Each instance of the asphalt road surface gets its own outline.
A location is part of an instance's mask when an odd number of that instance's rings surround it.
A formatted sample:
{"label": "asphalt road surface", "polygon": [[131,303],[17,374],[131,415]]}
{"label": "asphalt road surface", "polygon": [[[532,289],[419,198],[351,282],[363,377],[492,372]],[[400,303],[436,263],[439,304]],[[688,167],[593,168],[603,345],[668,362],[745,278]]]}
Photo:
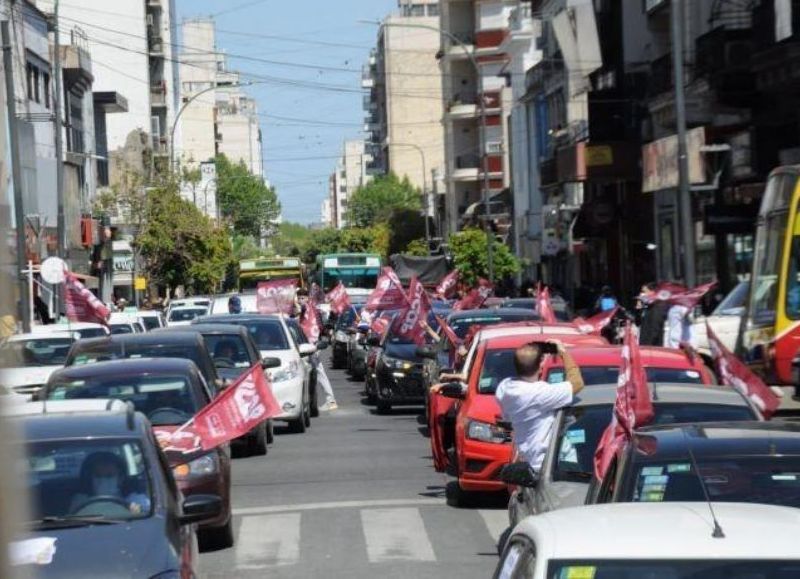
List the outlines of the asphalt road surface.
{"label": "asphalt road surface", "polygon": [[201,554],[202,576],[210,578],[234,577],[327,578],[391,577],[438,578],[490,578],[496,564],[496,539],[508,524],[504,504],[493,501],[473,510],[447,507],[444,497],[445,477],[433,471],[428,438],[421,436],[420,408],[396,409],[391,416],[378,416],[371,407],[362,403],[363,382],[350,382],[343,371],[328,369],[340,409],[321,413],[307,433],[298,435],[279,431],[267,456],[233,460],[233,501],[236,544],[233,548]]}

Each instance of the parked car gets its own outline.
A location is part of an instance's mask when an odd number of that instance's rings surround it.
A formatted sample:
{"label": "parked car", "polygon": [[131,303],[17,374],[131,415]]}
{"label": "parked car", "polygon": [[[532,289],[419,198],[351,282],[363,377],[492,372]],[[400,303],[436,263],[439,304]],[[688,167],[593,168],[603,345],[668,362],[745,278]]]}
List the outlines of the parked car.
{"label": "parked car", "polygon": [[311,407],[310,377],[307,364],[304,358],[316,353],[316,346],[309,344],[298,345],[292,336],[282,315],[274,314],[265,315],[255,314],[248,314],[209,316],[196,319],[193,324],[237,324],[246,327],[264,358],[275,357],[281,360],[281,366],[269,371],[274,393],[283,410],[282,414],[272,420],[287,422],[292,432],[301,433],[310,427]]}
{"label": "parked car", "polygon": [[[31,510],[29,534],[16,545],[23,547],[26,541],[39,540],[51,555],[47,563],[36,566],[36,577],[191,577],[200,575],[195,524],[218,516],[223,507],[219,496],[198,494],[183,498],[146,419],[125,405],[122,409],[91,406],[81,411],[71,404],[71,410],[61,410],[58,403],[51,403],[47,411],[7,418],[23,436],[26,447],[26,463]],[[108,491],[99,496],[89,483],[92,472],[115,472],[122,478],[124,495],[117,496]]]}
{"label": "parked car", "polygon": [[138,315],[148,332],[149,331],[166,327],[164,316],[159,310],[139,310]]}
{"label": "parked car", "polygon": [[83,322],[70,322],[64,323],[32,326],[31,331],[34,334],[49,335],[70,333],[76,335],[78,339],[83,339],[107,336],[111,333],[108,327],[102,324]]}
{"label": "parked car", "polygon": [[[267,360],[262,359],[257,347],[247,329],[243,326],[232,324],[196,324],[188,327],[170,328],[155,331],[159,334],[170,333],[177,331],[196,331],[202,336],[208,351],[212,358],[217,371],[221,379],[227,384],[233,383],[244,373],[248,371],[256,364],[261,364],[266,369],[270,367]],[[237,440],[247,444],[250,455],[265,455],[268,451],[268,444],[274,440],[272,419],[268,419]]]}
{"label": "parked car", "polygon": [[145,333],[146,329],[138,314],[128,313],[113,312],[109,318],[108,325],[110,331],[112,335],[134,334]]}
{"label": "parked car", "polygon": [[[615,504],[565,509],[524,519],[514,530],[507,542],[494,574],[494,579],[570,579],[574,578],[609,579],[683,579],[694,578],[713,579],[784,578],[800,576],[800,560],[794,547],[795,535],[800,529],[800,511],[791,508],[766,505],[719,503],[674,503],[670,504]],[[721,534],[715,532],[715,521],[720,524]]]}
{"label": "parked car", "polygon": [[73,344],[65,361],[65,366],[93,364],[99,362],[130,358],[184,358],[194,362],[213,392],[218,392],[224,384],[217,371],[216,367],[201,335],[191,331],[181,332],[176,331],[168,333],[149,333],[138,335],[120,335],[88,340],[81,340]]}
{"label": "parked car", "polygon": [[13,335],[0,342],[0,385],[12,390],[17,394],[29,397],[43,386],[53,372],[65,364],[69,350],[76,341],[78,336],[68,332],[53,334],[34,333]]}
{"label": "parked car", "polygon": [[[515,490],[509,503],[509,519],[512,527],[526,516],[584,504],[594,469],[593,457],[601,436],[610,422],[617,391],[616,383],[585,388],[578,396],[573,405],[557,412],[550,440],[540,472],[531,487],[521,486]],[[653,395],[656,424],[696,423],[726,421],[741,423],[753,420],[761,420],[759,413],[745,398],[731,388],[698,384],[650,384]]]}
{"label": "parked car", "polygon": [[[184,359],[156,358],[138,358],[95,363],[90,365],[68,367],[53,373],[40,397],[47,400],[118,399],[132,403],[136,410],[146,416],[157,436],[168,436],[212,401],[213,395],[197,367],[192,361]],[[212,494],[219,496],[223,506],[216,517],[205,522],[201,528],[201,541],[215,547],[227,547],[233,545],[233,534],[230,493],[231,478],[230,449],[226,444],[209,451],[198,451],[188,455],[179,463],[171,462],[174,476],[182,493],[186,496]]]}
{"label": "parked car", "polygon": [[[567,322],[571,321],[574,317],[567,301],[563,298],[559,296],[551,296],[551,305],[558,321]],[[537,311],[537,300],[534,298],[508,298],[503,301],[499,307],[504,308],[531,309]]]}

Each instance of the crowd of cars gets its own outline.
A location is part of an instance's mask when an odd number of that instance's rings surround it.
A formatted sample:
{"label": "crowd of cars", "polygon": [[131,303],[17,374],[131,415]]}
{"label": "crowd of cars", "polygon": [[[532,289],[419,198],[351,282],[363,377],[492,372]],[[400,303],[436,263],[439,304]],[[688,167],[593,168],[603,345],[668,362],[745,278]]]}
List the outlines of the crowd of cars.
{"label": "crowd of cars", "polygon": [[[328,343],[310,344],[295,320],[278,314],[258,315],[253,299],[249,313],[229,315],[225,298],[198,298],[175,304],[165,312],[145,311],[114,313],[107,326],[83,323],[38,326],[30,333],[11,336],[0,343],[0,390],[4,395],[4,412],[25,443],[31,501],[31,535],[20,543],[21,552],[40,541],[58,540],[58,558],[45,568],[45,576],[134,576],[163,578],[196,575],[199,550],[226,548],[234,544],[231,492],[232,457],[266,455],[275,438],[275,424],[286,424],[288,432],[305,433],[317,412],[316,369],[310,358]],[[265,420],[234,442],[208,450],[194,449],[180,454],[161,450],[176,431],[256,364],[267,372],[282,413]],[[225,299],[226,313],[209,314],[214,302]],[[85,557],[85,544],[103,545],[95,557]]]}

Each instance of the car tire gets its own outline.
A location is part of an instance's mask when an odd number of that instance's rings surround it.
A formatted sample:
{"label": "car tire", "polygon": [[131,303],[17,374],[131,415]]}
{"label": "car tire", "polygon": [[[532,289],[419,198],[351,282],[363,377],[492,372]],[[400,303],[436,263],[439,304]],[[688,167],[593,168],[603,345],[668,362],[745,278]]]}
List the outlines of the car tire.
{"label": "car tire", "polygon": [[391,413],[392,406],[391,402],[385,401],[378,398],[376,402],[377,406],[377,413],[383,415]]}
{"label": "car tire", "polygon": [[199,540],[202,550],[211,550],[215,551],[229,548],[234,545],[234,540],[233,517],[231,516],[225,525],[217,528],[203,529],[199,530]]}
{"label": "car tire", "polygon": [[313,419],[319,417],[320,413],[318,401],[318,389],[317,384],[315,379],[311,387],[310,398],[310,415]]}
{"label": "car tire", "polygon": [[514,528],[510,526],[504,530],[499,537],[497,545],[498,556],[502,556],[504,550]]}
{"label": "car tire", "polygon": [[249,454],[252,456],[265,456],[268,452],[268,433],[267,435],[268,426],[266,422],[261,425],[258,428],[257,434],[248,440],[249,449]]}
{"label": "car tire", "polygon": [[271,420],[267,420],[267,426],[266,430],[267,440],[268,444],[273,444],[275,440],[274,429],[274,422]]}
{"label": "car tire", "polygon": [[306,428],[310,428],[311,426],[311,418],[312,412],[310,403],[309,402],[303,413],[303,420]]}
{"label": "car tire", "polygon": [[295,419],[291,420],[288,424],[290,432],[297,434],[305,433],[310,423],[309,410],[304,397],[300,415]]}
{"label": "car tire", "polygon": [[472,493],[463,490],[457,481],[451,481],[446,484],[445,490],[446,502],[448,506],[459,508],[468,508],[473,502]]}

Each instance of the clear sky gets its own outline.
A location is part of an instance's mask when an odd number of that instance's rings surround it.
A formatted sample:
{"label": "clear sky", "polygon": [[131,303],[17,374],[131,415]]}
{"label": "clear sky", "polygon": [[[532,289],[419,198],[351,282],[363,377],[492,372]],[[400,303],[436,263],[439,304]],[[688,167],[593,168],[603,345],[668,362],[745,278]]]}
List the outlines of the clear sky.
{"label": "clear sky", "polygon": [[243,80],[258,80],[267,82],[245,89],[258,100],[264,149],[265,175],[275,187],[282,204],[284,220],[304,223],[319,222],[321,201],[327,196],[328,175],[333,172],[344,139],[361,138],[364,120],[360,72],[376,39],[377,27],[357,22],[361,20],[379,20],[397,8],[395,0],[177,0],[178,20],[213,15],[216,21],[218,49],[228,54],[229,68],[244,73]]}

